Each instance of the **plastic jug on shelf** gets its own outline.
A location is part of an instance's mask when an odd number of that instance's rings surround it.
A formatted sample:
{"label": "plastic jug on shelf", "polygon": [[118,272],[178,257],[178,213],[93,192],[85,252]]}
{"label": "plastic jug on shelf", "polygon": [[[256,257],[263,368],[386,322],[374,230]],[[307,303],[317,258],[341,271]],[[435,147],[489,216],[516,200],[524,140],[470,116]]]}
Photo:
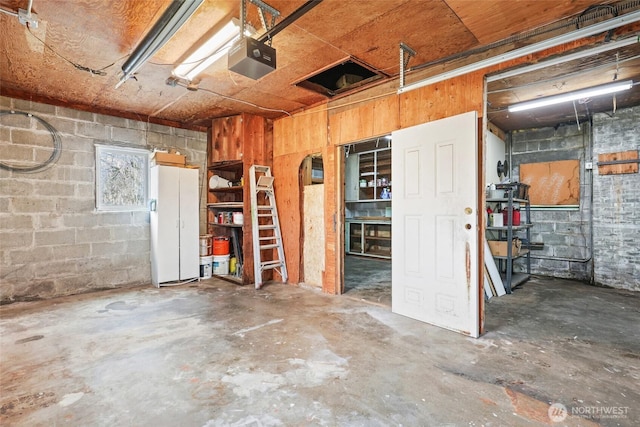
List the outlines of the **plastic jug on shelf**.
{"label": "plastic jug on shelf", "polygon": [[[512,225],[515,226],[519,226],[520,224],[520,210],[513,208],[512,209]],[[506,207],[503,211],[503,221],[505,226],[508,225],[508,210]]]}

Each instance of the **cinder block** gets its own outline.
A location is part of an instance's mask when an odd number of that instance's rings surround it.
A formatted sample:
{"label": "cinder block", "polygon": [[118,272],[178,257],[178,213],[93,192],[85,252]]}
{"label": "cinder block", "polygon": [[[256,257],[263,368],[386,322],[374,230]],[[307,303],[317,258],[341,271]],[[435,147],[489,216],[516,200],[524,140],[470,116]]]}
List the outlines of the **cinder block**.
{"label": "cinder block", "polygon": [[84,244],[63,245],[55,249],[52,255],[51,260],[72,260],[83,259],[90,255],[91,249],[90,244],[86,243]]}
{"label": "cinder block", "polygon": [[9,252],[9,261],[12,266],[16,266],[24,264],[30,264],[44,260],[49,260],[52,256],[55,248],[50,246],[42,246],[40,247],[13,249]]}
{"label": "cinder block", "polygon": [[57,199],[56,207],[59,212],[71,212],[75,213],[82,212],[92,212],[95,208],[95,199],[63,198]]}
{"label": "cinder block", "polygon": [[31,213],[50,212],[54,211],[56,202],[52,199],[35,198],[31,198],[13,197],[11,200],[11,207],[13,212],[20,213]]}
{"label": "cinder block", "polygon": [[102,139],[107,139],[109,136],[106,127],[99,123],[87,122],[80,122],[82,121],[76,123],[76,135],[85,137],[89,138]]}
{"label": "cinder block", "polygon": [[99,225],[103,226],[116,225],[127,225],[131,224],[132,220],[132,216],[131,212],[103,212],[98,214]]}
{"label": "cinder block", "polygon": [[75,167],[69,169],[68,179],[77,182],[88,182],[95,183],[94,174],[94,168],[89,168]]}
{"label": "cinder block", "polygon": [[24,197],[33,194],[34,190],[34,183],[24,180],[16,179],[8,179],[4,181],[0,187],[3,195],[15,195]]}
{"label": "cinder block", "polygon": [[31,232],[33,229],[34,220],[32,215],[22,215],[4,214],[0,214],[0,230],[18,230],[28,230]]}
{"label": "cinder block", "polygon": [[95,166],[95,154],[86,152],[74,152],[73,155],[73,165],[77,167],[94,168]]}
{"label": "cinder block", "polygon": [[[66,118],[53,116],[46,119],[46,120],[60,135],[64,135],[67,137],[75,134],[76,130],[76,121]],[[46,130],[43,125],[37,122],[37,129]],[[69,139],[65,138],[65,147]]]}
{"label": "cinder block", "polygon": [[111,232],[109,228],[98,227],[94,228],[80,228],[76,230],[76,243],[88,243],[103,242],[107,242],[111,240]]}
{"label": "cinder block", "polygon": [[90,112],[71,109],[63,107],[56,107],[56,115],[60,117],[64,117],[87,122],[93,122],[95,119],[94,114]]}
{"label": "cinder block", "polygon": [[125,128],[113,127],[111,129],[111,141],[119,141],[139,145],[143,148],[146,143],[146,135],[145,131],[141,130]]}
{"label": "cinder block", "polygon": [[35,194],[43,196],[56,196],[71,197],[75,195],[75,186],[73,183],[55,182],[50,182],[45,185],[35,186]]}
{"label": "cinder block", "polygon": [[173,134],[175,128],[163,125],[153,123],[149,123],[149,132],[152,132],[162,134]]}
{"label": "cinder block", "polygon": [[95,194],[95,185],[90,184],[86,183],[78,183],[76,184],[75,185],[75,196],[82,198],[88,198],[86,199],[93,197]]}
{"label": "cinder block", "polygon": [[102,242],[98,243],[92,242],[91,245],[91,256],[96,257],[110,256],[124,253],[126,249],[126,244],[123,242]]}
{"label": "cinder block", "polygon": [[51,105],[25,100],[17,99],[13,99],[13,110],[31,113],[38,115],[42,114],[47,115],[51,115],[55,114],[56,107]]}
{"label": "cinder block", "polygon": [[75,244],[75,230],[71,229],[72,230],[54,230],[36,231],[34,237],[35,242],[36,246],[60,245],[71,244]]}
{"label": "cinder block", "polygon": [[13,248],[23,248],[31,246],[33,242],[33,231],[19,231],[3,230],[2,237],[0,240],[0,249],[5,250]]}
{"label": "cinder block", "polygon": [[129,127],[129,120],[125,118],[114,116],[109,115],[97,114],[95,118],[96,122],[98,122],[105,126],[109,126],[126,128]]}
{"label": "cinder block", "polygon": [[[76,214],[71,214],[63,215],[63,226],[77,228],[76,239],[78,242],[83,241],[87,229],[93,229],[98,223],[98,219],[96,214],[92,213],[80,213]],[[88,231],[92,233],[92,230]]]}
{"label": "cinder block", "polygon": [[150,245],[149,241],[143,240],[127,240],[126,243],[126,252],[134,254],[146,253],[150,253]]}
{"label": "cinder block", "polygon": [[114,241],[130,241],[145,240],[147,243],[147,252],[149,249],[149,227],[147,223],[142,225],[134,225],[118,227],[113,227],[111,230],[111,236]]}
{"label": "cinder block", "polygon": [[34,149],[32,146],[11,144],[3,147],[2,154],[2,159],[4,163],[6,163],[22,167],[29,167],[37,165],[33,160],[34,156]]}
{"label": "cinder block", "polygon": [[35,270],[35,277],[38,279],[52,279],[58,277],[64,277],[77,275],[77,266],[75,260],[62,260],[60,261],[50,261],[43,263],[37,263]]}

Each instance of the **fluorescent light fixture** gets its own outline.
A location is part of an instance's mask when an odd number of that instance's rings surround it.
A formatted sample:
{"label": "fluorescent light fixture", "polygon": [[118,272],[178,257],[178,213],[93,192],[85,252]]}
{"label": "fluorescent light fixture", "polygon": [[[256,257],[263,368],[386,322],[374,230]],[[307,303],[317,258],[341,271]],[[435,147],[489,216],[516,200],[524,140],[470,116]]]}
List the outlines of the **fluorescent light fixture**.
{"label": "fluorescent light fixture", "polygon": [[400,94],[449,79],[505,62],[547,49],[597,34],[629,24],[640,21],[640,10],[639,10],[588,26],[572,32],[558,36],[495,56],[448,71],[404,86],[398,89],[397,93]]}
{"label": "fluorescent light fixture", "polygon": [[[234,42],[240,38],[241,29],[239,19],[233,18],[209,39],[199,47],[175,68],[171,73],[176,77],[191,81],[193,80],[202,72],[225,55]],[[245,32],[245,36],[250,36],[255,34],[255,29],[248,24]]]}
{"label": "fluorescent light fixture", "polygon": [[571,101],[604,95],[630,89],[633,85],[633,81],[628,80],[585,89],[567,93],[542,98],[511,105],[508,108],[509,112],[515,112],[548,106]]}
{"label": "fluorescent light fixture", "polygon": [[122,66],[122,75],[116,87],[117,88],[128,79],[165,44],[173,36],[198,8],[202,4],[204,0],[173,0],[169,6]]}

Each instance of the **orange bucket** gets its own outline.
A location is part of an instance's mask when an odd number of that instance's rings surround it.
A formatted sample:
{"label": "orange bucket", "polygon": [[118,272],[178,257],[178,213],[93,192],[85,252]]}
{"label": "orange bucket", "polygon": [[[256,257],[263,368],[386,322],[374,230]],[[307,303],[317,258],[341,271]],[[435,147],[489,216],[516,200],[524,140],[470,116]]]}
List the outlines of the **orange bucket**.
{"label": "orange bucket", "polygon": [[229,255],[229,237],[219,236],[213,239],[213,255]]}

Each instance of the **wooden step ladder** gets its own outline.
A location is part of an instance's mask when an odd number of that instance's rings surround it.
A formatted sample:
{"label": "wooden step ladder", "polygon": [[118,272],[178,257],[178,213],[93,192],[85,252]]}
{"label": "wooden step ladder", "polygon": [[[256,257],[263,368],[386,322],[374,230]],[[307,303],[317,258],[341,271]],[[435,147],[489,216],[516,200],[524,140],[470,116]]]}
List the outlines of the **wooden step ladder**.
{"label": "wooden step ladder", "polygon": [[[274,177],[272,177],[270,167],[257,165],[251,165],[250,170],[250,181],[251,215],[254,264],[255,289],[260,289],[263,283],[262,274],[265,270],[274,269],[281,275],[283,283],[287,281],[288,277],[284,254],[282,238],[273,186]],[[273,249],[276,249],[277,259],[272,259]]]}

